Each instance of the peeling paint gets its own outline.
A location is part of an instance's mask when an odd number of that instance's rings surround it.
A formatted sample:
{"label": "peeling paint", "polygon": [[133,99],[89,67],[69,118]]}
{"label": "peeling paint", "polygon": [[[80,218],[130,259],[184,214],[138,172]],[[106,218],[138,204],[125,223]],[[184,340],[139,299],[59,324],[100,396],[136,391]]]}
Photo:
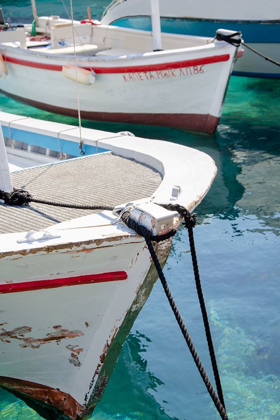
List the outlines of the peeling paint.
{"label": "peeling paint", "polygon": [[38,349],[42,345],[54,341],[59,345],[60,341],[64,339],[69,339],[77,337],[84,335],[83,331],[77,330],[73,330],[71,331],[67,329],[63,329],[60,325],[52,327],[57,331],[55,331],[46,335],[46,337],[41,338],[25,337],[25,334],[32,332],[32,328],[27,326],[18,327],[10,331],[8,331],[1,327],[2,332],[0,335],[0,341],[7,343],[11,343],[10,339],[15,339],[21,341],[20,347],[25,348],[29,348]]}
{"label": "peeling paint", "polygon": [[[143,238],[136,234],[128,233],[126,235],[109,237],[104,239],[92,240],[74,243],[68,243],[58,244],[51,246],[44,246],[39,248],[25,249],[18,251],[12,251],[4,252],[0,253],[0,259],[8,257],[12,257],[12,260],[16,260],[21,256],[26,256],[32,254],[34,255],[39,254],[47,254],[53,252],[65,251],[64,253],[68,254],[75,253],[82,253],[91,252],[105,248],[111,247],[113,245],[109,245],[99,246],[104,243],[109,244],[112,242],[118,242],[119,246],[121,242],[129,240],[131,237],[139,239],[132,242],[127,242],[121,245],[130,245],[133,243],[138,243],[143,241]],[[92,248],[87,247],[95,244],[96,247]]]}
{"label": "peeling paint", "polygon": [[109,344],[108,340],[104,346],[102,354],[100,356],[100,360],[101,364],[103,364],[105,360],[107,353],[115,338],[118,332],[119,328],[116,328],[111,338],[111,339]]}
{"label": "peeling paint", "polygon": [[0,334],[0,340],[3,342],[8,343],[12,342],[8,339],[15,339],[22,340],[24,339],[24,335],[32,331],[32,328],[27,326],[21,326],[23,327],[18,327],[12,330],[8,331],[3,328],[1,328],[2,332]]}
{"label": "peeling paint", "polygon": [[74,353],[76,353],[78,356],[82,351],[83,353],[83,348],[82,348],[77,345],[67,345],[66,348]]}
{"label": "peeling paint", "polygon": [[100,400],[104,392],[106,387],[109,380],[109,377],[105,374],[103,374],[99,379],[97,384],[94,390],[94,397],[98,400]]}
{"label": "peeling paint", "polygon": [[72,364],[76,367],[80,367],[81,365],[81,364],[80,360],[79,360],[77,355],[73,353],[71,353],[71,355],[68,360],[69,360],[70,364]]}

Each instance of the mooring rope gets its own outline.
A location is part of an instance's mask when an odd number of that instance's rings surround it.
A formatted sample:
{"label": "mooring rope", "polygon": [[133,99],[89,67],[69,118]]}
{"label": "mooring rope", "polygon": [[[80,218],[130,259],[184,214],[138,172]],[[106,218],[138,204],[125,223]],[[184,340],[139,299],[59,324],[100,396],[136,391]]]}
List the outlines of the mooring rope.
{"label": "mooring rope", "polygon": [[263,54],[259,52],[247,44],[247,42],[246,44],[242,38],[242,45],[243,45],[250,50],[261,57],[270,62],[278,66],[280,66],[280,62],[277,62],[277,61],[270,58],[271,57],[266,56]]}
{"label": "mooring rope", "polygon": [[[162,270],[153,246],[152,243],[152,239],[150,231],[142,225],[140,225],[130,217],[130,212],[128,210],[122,214],[121,218],[128,227],[134,230],[139,234],[144,237],[160,279],[166,295],[172,310],[190,351],[194,361],[197,367],[210,396],[220,415],[223,420],[228,420],[228,418],[224,404],[224,400],[220,380],[213,347],[212,339],[208,342],[209,350],[211,346],[211,357],[216,383],[220,385],[217,387],[220,398],[217,395],[202,364],[194,346],[190,336],[173,298]],[[176,210],[180,213],[183,208],[185,222],[187,226],[188,230],[193,228],[195,224],[195,216],[190,216],[190,213],[184,207],[173,205],[161,205],[164,207],[171,210]],[[196,274],[196,280],[199,278],[198,269],[194,269]],[[199,294],[201,300],[203,300],[202,290]],[[206,331],[210,324],[207,322],[208,326],[204,326]],[[204,305],[204,309],[206,313],[205,303]],[[209,327],[209,333],[211,338],[210,329]],[[191,248],[194,249],[193,243]],[[206,318],[204,314],[202,318]],[[208,337],[207,340],[210,338],[207,332]],[[215,361],[213,365],[213,360]]]}
{"label": "mooring rope", "polygon": [[176,211],[184,218],[185,226],[188,230],[189,240],[195,280],[197,292],[202,314],[206,337],[214,375],[216,385],[219,398],[223,406],[225,407],[225,405],[220,377],[217,364],[211,333],[207,312],[201,284],[199,271],[196,253],[194,240],[193,229],[196,224],[196,214],[191,215],[188,210],[183,207],[178,205],[169,204],[167,205],[163,205],[163,207],[171,211]]}
{"label": "mooring rope", "polygon": [[0,199],[3,200],[5,204],[13,206],[21,206],[27,204],[31,202],[48,205],[60,207],[71,208],[75,209],[96,210],[106,210],[111,211],[115,208],[113,206],[97,205],[81,205],[50,201],[46,200],[42,200],[34,198],[28,191],[21,189],[14,189],[12,192],[8,193],[0,190]]}

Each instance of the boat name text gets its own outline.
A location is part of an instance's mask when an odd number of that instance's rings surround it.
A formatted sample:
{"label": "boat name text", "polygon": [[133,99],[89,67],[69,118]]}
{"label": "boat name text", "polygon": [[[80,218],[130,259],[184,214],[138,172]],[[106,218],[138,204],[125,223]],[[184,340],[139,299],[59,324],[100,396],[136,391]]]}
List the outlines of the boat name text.
{"label": "boat name text", "polygon": [[164,70],[158,71],[152,71],[129,73],[123,75],[124,82],[130,82],[150,80],[163,79],[175,77],[179,77],[196,75],[204,73],[203,65],[197,66],[175,69]]}

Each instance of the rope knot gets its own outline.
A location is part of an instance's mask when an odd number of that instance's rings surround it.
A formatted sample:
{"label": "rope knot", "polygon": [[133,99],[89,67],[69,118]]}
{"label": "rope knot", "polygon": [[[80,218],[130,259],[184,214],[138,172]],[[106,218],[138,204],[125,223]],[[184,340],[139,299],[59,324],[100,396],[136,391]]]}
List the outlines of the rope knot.
{"label": "rope knot", "polygon": [[[242,41],[241,40],[241,32],[239,31],[233,33],[228,35],[224,34],[221,33],[217,31],[216,34],[215,39],[217,39],[217,41],[224,41],[236,47],[239,47]],[[239,39],[233,38],[236,36],[240,36],[240,38]]]}
{"label": "rope knot", "polygon": [[5,203],[6,204],[14,206],[20,206],[29,202],[32,201],[32,197],[30,193],[22,189],[16,189],[14,188],[12,192],[8,193],[3,191],[0,191],[0,199],[2,199]]}
{"label": "rope knot", "polygon": [[184,215],[184,223],[185,221],[184,226],[187,228],[192,228],[196,226],[197,214],[193,214],[191,215],[188,211],[188,214],[186,215]]}
{"label": "rope knot", "polygon": [[178,213],[184,218],[185,224],[184,224],[187,228],[191,227],[191,228],[195,227],[196,223],[197,216],[196,214],[192,214],[184,207],[178,204],[169,204],[165,205],[161,204],[161,206],[168,210],[172,211],[176,211]]}

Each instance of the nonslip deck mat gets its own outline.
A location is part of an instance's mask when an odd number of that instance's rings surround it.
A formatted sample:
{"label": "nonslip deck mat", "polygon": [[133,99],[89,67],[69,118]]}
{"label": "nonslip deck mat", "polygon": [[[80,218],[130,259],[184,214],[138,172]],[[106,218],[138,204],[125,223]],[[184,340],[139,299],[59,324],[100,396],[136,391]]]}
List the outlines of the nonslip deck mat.
{"label": "nonslip deck mat", "polygon": [[[135,161],[117,156],[110,153],[105,154],[95,155],[68,160],[57,163],[25,169],[12,173],[12,179],[13,187],[26,190],[36,199],[80,205],[100,205],[113,206],[151,196],[162,182],[161,174],[151,168]],[[40,204],[32,202],[20,207],[7,205],[0,203],[0,234],[43,229],[54,224],[93,213],[93,210],[83,210],[58,207]]]}

